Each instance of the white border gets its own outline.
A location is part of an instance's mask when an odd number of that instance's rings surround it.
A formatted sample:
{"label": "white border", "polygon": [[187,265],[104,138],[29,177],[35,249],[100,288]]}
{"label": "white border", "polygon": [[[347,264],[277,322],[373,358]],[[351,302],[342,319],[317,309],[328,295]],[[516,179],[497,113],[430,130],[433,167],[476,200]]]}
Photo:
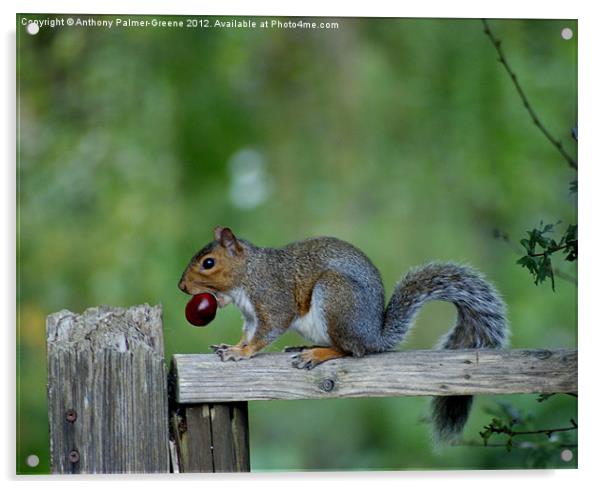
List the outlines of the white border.
{"label": "white border", "polygon": [[[600,65],[596,57],[600,52],[600,19],[590,1],[541,1],[507,0],[495,3],[469,0],[404,2],[373,0],[366,2],[329,2],[309,0],[294,3],[270,1],[243,2],[239,1],[193,2],[181,0],[157,1],[106,0],[102,1],[39,1],[24,0],[19,2],[2,2],[3,48],[2,105],[5,109],[1,134],[4,151],[1,200],[2,204],[1,223],[3,231],[2,254],[4,261],[2,287],[0,308],[4,312],[5,352],[3,363],[7,375],[5,400],[1,405],[5,436],[0,459],[5,477],[14,481],[15,388],[15,187],[15,121],[15,57],[14,52],[15,12],[80,13],[186,14],[329,16],[414,17],[579,18],[579,152],[581,168],[579,182],[580,264],[579,341],[580,361],[579,470],[540,471],[347,473],[297,473],[255,474],[250,477],[229,475],[179,477],[178,483],[206,484],[210,482],[248,484],[260,486],[296,486],[325,482],[331,484],[341,481],[348,487],[363,487],[372,482],[385,487],[411,483],[447,489],[472,487],[503,488],[522,482],[531,486],[545,484],[546,488],[561,487],[577,484],[589,487],[588,481],[598,478],[600,443],[600,410],[599,377],[600,318],[594,306],[599,300],[601,270],[599,257],[600,231],[599,207],[601,155],[597,144],[599,121],[602,113],[600,105]],[[127,485],[163,485],[172,478],[135,476],[127,479]],[[122,477],[86,478],[86,484],[125,484]],[[43,484],[65,484],[65,478],[43,477]],[[79,476],[74,483],[83,482]]]}
{"label": "white border", "polygon": [[418,2],[394,2],[383,0],[372,0],[368,2],[346,1],[326,1],[311,0],[292,2],[270,1],[234,1],[230,0],[209,2],[205,1],[190,2],[181,0],[171,1],[148,0],[144,2],[109,0],[103,2],[97,1],[56,0],[51,2],[24,0],[18,2],[19,12],[56,13],[96,13],[167,14],[260,15],[340,16],[391,17],[480,17],[565,18],[575,18],[578,10],[578,2],[569,2],[556,0],[527,2],[518,0],[507,0],[499,2],[456,1],[452,2],[425,0]]}

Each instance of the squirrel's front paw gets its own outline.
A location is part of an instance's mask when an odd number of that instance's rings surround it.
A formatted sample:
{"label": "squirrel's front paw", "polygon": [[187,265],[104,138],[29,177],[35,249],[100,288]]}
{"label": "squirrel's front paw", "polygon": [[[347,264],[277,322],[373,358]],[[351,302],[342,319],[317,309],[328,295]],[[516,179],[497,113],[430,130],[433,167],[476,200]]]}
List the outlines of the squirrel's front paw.
{"label": "squirrel's front paw", "polygon": [[222,361],[226,361],[230,360],[237,361],[244,359],[250,358],[250,354],[243,348],[237,346],[233,346],[225,344],[218,345],[211,345],[211,347],[214,351],[220,358]]}
{"label": "squirrel's front paw", "polygon": [[219,355],[221,351],[227,350],[228,349],[232,347],[232,345],[224,344],[217,344],[213,345],[210,345],[210,347],[213,351],[215,353]]}

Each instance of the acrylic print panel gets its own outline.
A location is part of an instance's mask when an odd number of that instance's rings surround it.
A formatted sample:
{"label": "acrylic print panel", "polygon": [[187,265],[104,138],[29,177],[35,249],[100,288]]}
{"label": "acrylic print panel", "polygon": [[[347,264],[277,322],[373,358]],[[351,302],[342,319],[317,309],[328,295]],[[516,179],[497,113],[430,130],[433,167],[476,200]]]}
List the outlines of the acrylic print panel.
{"label": "acrylic print panel", "polygon": [[[576,468],[578,459],[576,378],[577,142],[577,22],[573,20],[526,20],[220,17],[19,14],[16,19],[18,91],[18,326],[17,473],[251,470],[387,470]],[[334,359],[308,370],[294,368],[284,346],[333,342],[324,313],[300,290],[313,290],[323,263],[315,257],[297,265],[301,278],[294,286],[287,251],[268,267],[243,272],[256,285],[250,294],[243,286],[216,297],[224,306],[204,329],[191,326],[184,315],[190,292],[199,294],[213,267],[213,292],[233,287],[232,261],[251,245],[274,248],[315,236],[332,236],[353,244],[380,270],[387,300],[399,279],[410,269],[432,261],[470,264],[494,284],[506,303],[511,336],[506,348],[476,352],[437,350],[434,346],[456,321],[456,307],[438,300],[425,304],[400,352]],[[480,323],[497,320],[483,288],[459,284],[455,274],[417,282],[430,298],[456,300],[466,327],[457,346],[499,346],[496,340],[474,342]],[[361,320],[382,314],[378,294],[356,295],[365,285],[366,261],[331,244],[325,245],[350,288],[320,298],[329,310],[339,300]],[[277,309],[295,324],[252,359],[222,362],[209,346],[240,341],[241,309],[251,330]],[[477,394],[462,434],[449,444],[434,440],[429,407],[433,393],[440,401],[447,394]],[[162,373],[173,361],[178,368],[169,390]],[[293,292],[307,301],[274,308]],[[188,272],[182,276],[192,257],[213,239]],[[212,303],[199,301],[194,305],[213,315]],[[455,284],[451,296],[432,291]],[[352,340],[336,329],[337,341]],[[366,326],[379,331],[381,318]],[[399,301],[397,312],[409,313]]]}

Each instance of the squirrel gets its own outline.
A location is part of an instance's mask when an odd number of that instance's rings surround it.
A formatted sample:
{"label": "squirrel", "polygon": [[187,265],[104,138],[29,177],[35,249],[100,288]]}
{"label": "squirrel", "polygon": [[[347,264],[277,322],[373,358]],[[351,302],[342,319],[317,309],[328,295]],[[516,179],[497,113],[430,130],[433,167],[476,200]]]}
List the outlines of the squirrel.
{"label": "squirrel", "polygon": [[[364,253],[349,243],[332,237],[320,237],[294,242],[282,248],[259,247],[246,240],[237,238],[230,228],[217,226],[214,231],[214,239],[192,257],[179,282],[179,288],[186,293],[194,295],[209,291],[216,296],[219,308],[233,302],[243,314],[243,336],[236,345],[210,345],[223,361],[250,359],[288,330],[293,330],[315,345],[310,347],[293,347],[284,350],[295,352],[292,358],[292,367],[311,369],[324,362],[346,356],[361,357],[366,354],[392,350],[404,339],[422,305],[431,300],[449,301],[457,307],[456,325],[440,341],[439,348],[448,349],[479,348],[502,348],[508,335],[504,303],[496,289],[477,272],[468,266],[435,262],[410,270],[396,285],[389,303],[385,306],[384,288],[379,271]],[[436,440],[451,441],[461,434],[472,404],[472,396],[436,396],[432,402],[432,419]]]}

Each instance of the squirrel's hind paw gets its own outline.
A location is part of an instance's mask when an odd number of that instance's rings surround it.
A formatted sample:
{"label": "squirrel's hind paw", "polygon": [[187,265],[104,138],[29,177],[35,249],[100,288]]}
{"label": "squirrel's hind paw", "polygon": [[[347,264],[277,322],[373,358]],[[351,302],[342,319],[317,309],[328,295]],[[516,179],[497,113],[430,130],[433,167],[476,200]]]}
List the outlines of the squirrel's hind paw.
{"label": "squirrel's hind paw", "polygon": [[327,347],[309,347],[292,356],[292,366],[299,369],[307,369],[309,370],[326,361],[331,360],[345,356],[346,354],[338,349]]}
{"label": "squirrel's hind paw", "polygon": [[319,364],[313,362],[311,358],[306,358],[301,354],[301,350],[290,350],[293,351],[300,351],[300,353],[296,354],[292,356],[292,366],[299,369],[305,369],[309,370],[313,368]]}

